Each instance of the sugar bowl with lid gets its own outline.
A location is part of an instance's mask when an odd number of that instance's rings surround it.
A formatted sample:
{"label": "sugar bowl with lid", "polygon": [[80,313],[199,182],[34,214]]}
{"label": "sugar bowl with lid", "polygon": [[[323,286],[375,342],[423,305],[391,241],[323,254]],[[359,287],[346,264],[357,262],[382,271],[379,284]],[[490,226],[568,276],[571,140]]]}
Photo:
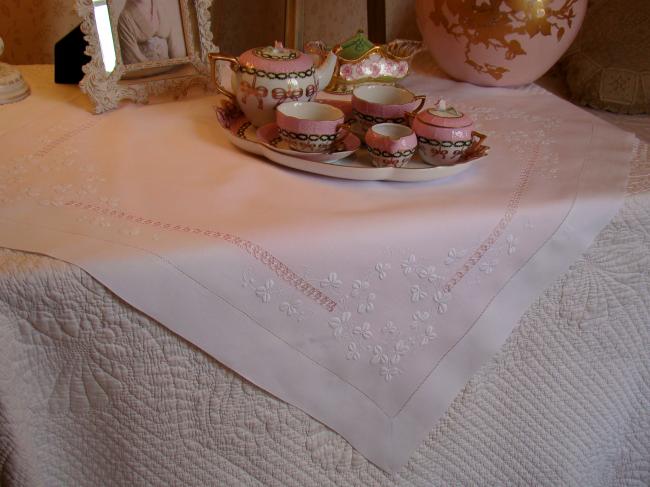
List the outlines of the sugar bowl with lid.
{"label": "sugar bowl with lid", "polygon": [[456,110],[452,107],[448,107],[445,101],[441,99],[435,106],[424,110],[418,113],[410,112],[406,114],[418,140],[418,152],[421,158],[427,163],[434,166],[453,165],[467,160],[476,150],[486,137],[474,130],[474,124],[470,117]]}
{"label": "sugar bowl with lid", "polygon": [[[297,50],[283,47],[282,43],[277,42],[272,46],[249,49],[237,58],[213,52],[208,55],[211,65],[212,79],[218,91],[234,101],[252,124],[258,127],[274,121],[276,107],[283,102],[294,101],[312,101],[321,86],[326,86],[331,78],[337,58],[331,52],[322,58],[320,65],[315,66],[313,57]],[[223,86],[216,72],[216,64],[219,60],[228,62],[232,70],[231,83],[232,91]]]}

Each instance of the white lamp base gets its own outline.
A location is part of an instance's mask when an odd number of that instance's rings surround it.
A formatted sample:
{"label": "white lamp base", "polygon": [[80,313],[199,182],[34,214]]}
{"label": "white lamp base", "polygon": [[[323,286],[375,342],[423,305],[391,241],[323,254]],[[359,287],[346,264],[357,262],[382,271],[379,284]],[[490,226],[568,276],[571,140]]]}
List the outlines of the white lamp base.
{"label": "white lamp base", "polygon": [[30,93],[30,88],[24,80],[20,72],[15,68],[5,63],[0,63],[0,105],[19,101],[27,97]]}

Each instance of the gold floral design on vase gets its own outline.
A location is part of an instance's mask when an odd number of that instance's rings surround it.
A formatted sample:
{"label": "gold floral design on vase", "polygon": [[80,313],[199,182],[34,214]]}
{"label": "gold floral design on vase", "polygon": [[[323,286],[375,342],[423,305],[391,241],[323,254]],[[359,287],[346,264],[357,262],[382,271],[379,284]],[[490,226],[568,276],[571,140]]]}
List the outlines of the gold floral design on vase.
{"label": "gold floral design on vase", "polygon": [[[418,22],[425,41],[440,65],[453,77],[480,84],[499,85],[519,84],[534,80],[553,64],[569,46],[581,24],[586,8],[587,0],[417,0]],[[452,42],[456,47],[450,52],[447,48]],[[456,67],[460,63],[465,64],[462,68]],[[524,57],[533,58],[523,62]],[[523,71],[520,76],[514,71]],[[506,74],[515,74],[514,78]]]}

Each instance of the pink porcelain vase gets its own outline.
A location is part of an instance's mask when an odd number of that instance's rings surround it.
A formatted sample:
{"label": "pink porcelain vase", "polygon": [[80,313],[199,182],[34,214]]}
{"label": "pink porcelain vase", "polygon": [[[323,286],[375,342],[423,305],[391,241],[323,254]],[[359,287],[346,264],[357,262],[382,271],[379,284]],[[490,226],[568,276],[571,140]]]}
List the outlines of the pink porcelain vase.
{"label": "pink porcelain vase", "polygon": [[582,23],[586,11],[588,0],[416,0],[417,22],[425,43],[439,66],[452,77],[459,80],[487,86],[509,86],[529,83],[543,75],[563,54],[573,41]]}

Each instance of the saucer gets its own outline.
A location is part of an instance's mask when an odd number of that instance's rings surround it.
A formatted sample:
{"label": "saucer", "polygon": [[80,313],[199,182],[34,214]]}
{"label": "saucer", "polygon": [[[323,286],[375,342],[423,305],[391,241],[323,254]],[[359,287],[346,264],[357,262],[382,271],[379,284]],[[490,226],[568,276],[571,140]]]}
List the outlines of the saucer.
{"label": "saucer", "polygon": [[359,149],[360,145],[360,139],[355,135],[351,133],[346,136],[343,141],[339,142],[334,152],[318,153],[312,153],[302,152],[291,149],[279,134],[279,128],[276,123],[269,123],[257,129],[256,135],[260,143],[279,153],[316,162],[325,162],[329,163],[338,161],[349,156]]}
{"label": "saucer", "polygon": [[[401,168],[389,167],[376,168],[372,164],[370,154],[362,147],[348,157],[335,161],[328,162],[307,159],[304,153],[299,152],[297,157],[280,152],[270,144],[261,142],[256,129],[232,103],[227,102],[216,110],[219,123],[224,130],[226,136],[232,144],[246,152],[259,155],[276,164],[305,172],[343,179],[365,181],[399,181],[404,182],[427,181],[445,179],[452,183],[452,178],[458,174],[471,169],[476,165],[474,160],[449,166],[431,166],[423,162],[416,153],[406,166]],[[319,157],[324,154],[314,154]],[[476,158],[480,157],[477,153]]]}

